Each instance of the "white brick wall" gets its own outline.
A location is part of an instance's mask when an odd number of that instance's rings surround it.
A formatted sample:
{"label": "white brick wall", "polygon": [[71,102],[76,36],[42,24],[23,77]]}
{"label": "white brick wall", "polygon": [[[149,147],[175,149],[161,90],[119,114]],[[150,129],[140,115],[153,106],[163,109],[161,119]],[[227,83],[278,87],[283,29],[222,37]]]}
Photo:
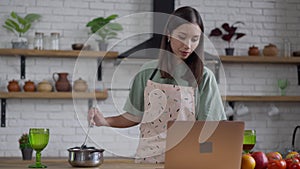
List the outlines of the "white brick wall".
{"label": "white brick wall", "polygon": [[[124,25],[126,31],[120,35],[126,39],[114,45],[113,49],[121,53],[143,41],[147,36],[132,36],[139,32],[151,32],[151,17],[145,15],[147,19],[140,20],[132,18],[132,14],[151,11],[152,3],[148,0],[127,0],[123,1],[109,0],[102,2],[94,0],[85,1],[73,0],[43,0],[39,1],[31,0],[22,1],[12,0],[5,0],[0,2],[0,22],[2,23],[13,9],[22,15],[34,12],[42,14],[42,20],[34,24],[32,29],[26,35],[32,44],[34,31],[40,31],[49,36],[50,32],[61,32],[61,49],[71,49],[71,44],[75,42],[85,42],[88,38],[88,29],[84,26],[90,19],[102,15],[107,16],[115,12],[121,17],[118,21]],[[176,7],[187,5],[192,5],[200,11],[205,24],[205,33],[208,34],[212,28],[219,26],[224,22],[232,23],[238,20],[247,23],[239,30],[248,34],[235,44],[236,55],[246,55],[249,46],[254,44],[261,49],[268,43],[274,43],[282,50],[283,38],[289,38],[295,51],[300,49],[300,1],[271,0],[267,1],[255,0],[225,0],[221,1],[203,0],[175,0]],[[87,124],[86,120],[87,100],[67,100],[7,99],[7,127],[0,129],[0,156],[20,156],[17,140],[22,133],[27,132],[30,127],[49,127],[51,133],[49,145],[43,152],[43,156],[60,156],[64,157],[68,156],[67,148],[81,145],[84,139]],[[281,103],[266,103],[248,102],[244,103],[249,109],[250,114],[234,117],[238,120],[246,120],[246,128],[256,128],[258,135],[255,150],[284,152],[286,147],[291,144],[291,137],[294,126],[300,124],[299,102]],[[279,93],[276,83],[278,78],[288,78],[290,84],[287,90],[287,95],[300,95],[295,65],[265,64],[233,64],[225,63],[224,67],[226,78],[222,77],[220,81],[220,88],[226,87],[228,95],[278,95]],[[26,80],[20,80],[20,62],[18,57],[4,57],[0,56],[0,90],[5,90],[9,80],[16,79],[22,84],[29,79],[38,82],[44,79],[52,81],[52,73],[64,71],[69,72],[68,80],[75,80],[82,76],[89,81],[90,89],[101,87],[102,82],[94,82],[95,68],[95,60],[80,61],[81,67],[73,68],[77,60],[62,58],[43,58],[35,57],[26,59]],[[138,135],[138,127],[126,129],[96,128],[91,129],[91,138],[88,145],[106,148],[105,156],[133,156],[136,148]],[[129,88],[130,81],[141,65],[145,60],[123,61],[120,65],[116,65],[114,61],[104,61],[103,66],[103,83],[105,87],[120,88],[124,89]],[[116,115],[121,113],[128,91],[110,91],[108,100],[96,102],[105,115]],[[0,48],[11,48],[10,40],[15,36],[0,27]],[[223,48],[227,45],[218,39],[213,39],[213,43],[220,54],[224,53]],[[271,104],[273,104],[279,108],[280,114],[276,116],[268,116],[267,112]],[[90,39],[93,49],[97,49],[96,44]],[[300,139],[299,135],[296,139]]]}

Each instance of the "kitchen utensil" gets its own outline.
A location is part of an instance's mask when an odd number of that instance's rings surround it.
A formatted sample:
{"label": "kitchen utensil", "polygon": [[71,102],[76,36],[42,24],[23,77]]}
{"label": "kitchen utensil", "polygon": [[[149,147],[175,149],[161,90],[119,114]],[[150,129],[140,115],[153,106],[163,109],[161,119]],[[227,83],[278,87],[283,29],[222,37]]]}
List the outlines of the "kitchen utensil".
{"label": "kitchen utensil", "polygon": [[41,152],[47,145],[49,141],[49,129],[43,128],[30,128],[29,131],[29,141],[31,146],[36,152],[36,160],[35,164],[27,166],[30,168],[47,168],[47,166],[42,164],[41,161]]}
{"label": "kitchen utensil", "polygon": [[292,142],[292,151],[296,151],[295,148],[295,138],[297,130],[298,128],[299,130],[300,126],[296,126],[294,129],[293,133]]}
{"label": "kitchen utensil", "polygon": [[81,149],[84,149],[86,146],[86,142],[89,134],[90,128],[94,127],[91,125],[89,125],[86,135],[85,139],[82,145],[81,144]]}
{"label": "kitchen utensil", "polygon": [[71,166],[76,167],[96,167],[102,164],[104,159],[103,160],[103,155],[104,149],[97,149],[93,147],[86,147],[82,149],[81,147],[74,147],[68,149],[69,153],[69,157],[68,161]]}

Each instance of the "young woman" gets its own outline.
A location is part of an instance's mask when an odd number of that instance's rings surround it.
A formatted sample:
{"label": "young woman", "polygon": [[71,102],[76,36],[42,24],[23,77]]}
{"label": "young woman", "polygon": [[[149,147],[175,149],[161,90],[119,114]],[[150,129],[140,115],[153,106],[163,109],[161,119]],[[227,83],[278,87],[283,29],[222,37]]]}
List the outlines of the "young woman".
{"label": "young woman", "polygon": [[93,108],[89,110],[88,118],[95,126],[107,126],[121,128],[134,126],[140,124],[140,142],[137,150],[136,159],[140,162],[160,163],[164,161],[165,144],[166,130],[168,121],[181,120],[195,121],[196,120],[225,120],[226,118],[221,98],[214,75],[203,63],[204,53],[204,28],[202,20],[198,11],[191,7],[186,6],[176,9],[170,16],[166,25],[160,49],[159,59],[150,62],[143,65],[140,71],[135,77],[126,103],[124,107],[125,113],[112,117],[104,117],[102,113],[97,109]]}

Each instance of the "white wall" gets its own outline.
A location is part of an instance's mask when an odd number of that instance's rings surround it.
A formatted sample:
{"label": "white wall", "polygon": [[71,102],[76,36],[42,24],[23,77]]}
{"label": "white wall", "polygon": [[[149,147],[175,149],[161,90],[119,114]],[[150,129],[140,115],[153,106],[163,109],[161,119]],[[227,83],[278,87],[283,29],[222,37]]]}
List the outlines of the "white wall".
{"label": "white wall", "polygon": [[[132,14],[151,11],[152,7],[151,1],[126,0],[122,1],[108,0],[102,1],[90,0],[86,1],[70,0],[57,1],[43,0],[28,0],[24,1],[10,0],[0,1],[0,22],[2,23],[12,10],[16,11],[22,15],[33,12],[42,14],[42,20],[34,24],[33,29],[26,34],[32,44],[34,32],[39,31],[43,32],[49,36],[50,32],[58,31],[62,34],[61,43],[61,49],[71,49],[71,44],[75,42],[89,42],[96,51],[97,47],[89,37],[85,26],[86,22],[97,16],[117,13],[122,17],[118,21],[122,23],[126,29],[121,37],[130,37],[116,45],[113,49],[121,53],[141,42],[143,37],[131,37],[140,30],[151,31],[151,17],[141,20],[132,18]],[[205,33],[208,34],[210,30],[226,21],[232,23],[238,20],[243,21],[247,24],[239,30],[248,34],[235,44],[237,55],[246,55],[249,46],[255,45],[262,48],[269,43],[274,43],[282,50],[282,38],[289,38],[295,50],[300,50],[300,0],[270,0],[261,2],[260,0],[235,0],[227,1],[197,0],[176,0],[176,7],[190,5],[198,9],[202,15],[205,25]],[[43,151],[43,156],[60,156],[64,157],[68,155],[67,148],[81,145],[85,137],[87,100],[69,100],[7,99],[6,128],[0,128],[0,156],[20,156],[17,140],[21,133],[27,132],[30,127],[49,127],[51,133],[49,146]],[[52,81],[52,72],[66,71],[70,73],[69,80],[76,80],[79,75],[89,81],[90,89],[93,89],[93,85],[117,88],[128,89],[130,81],[139,68],[146,60],[122,61],[120,65],[113,61],[104,61],[103,66],[103,82],[97,82],[93,81],[95,73],[95,60],[84,61],[80,60],[83,65],[82,69],[77,69],[75,59],[57,58],[26,58],[26,79],[21,80],[19,72],[20,62],[18,57],[0,57],[0,89],[4,91],[9,80],[16,79],[22,84],[29,79],[38,82],[44,79]],[[282,103],[260,102],[245,103],[251,113],[241,116],[236,116],[236,120],[246,120],[246,128],[256,128],[258,134],[257,139],[258,143],[254,149],[265,151],[284,151],[284,148],[291,144],[291,136],[294,127],[300,124],[299,102]],[[278,78],[288,78],[290,85],[287,91],[287,95],[300,95],[300,89],[297,83],[296,65],[264,64],[231,64],[227,63],[223,65],[226,78],[221,77],[220,89],[226,88],[228,95],[279,95],[276,84]],[[91,139],[88,144],[106,149],[105,156],[119,155],[126,156],[133,156],[137,143],[138,127],[127,129],[95,128],[91,129]],[[120,113],[128,91],[124,91],[111,91],[107,100],[97,102],[99,107],[106,116]],[[14,35],[1,28],[0,33],[0,48],[10,48],[10,42]],[[276,105],[280,111],[280,115],[269,117],[267,111],[271,104]],[[226,44],[214,38],[213,43],[221,55]]]}

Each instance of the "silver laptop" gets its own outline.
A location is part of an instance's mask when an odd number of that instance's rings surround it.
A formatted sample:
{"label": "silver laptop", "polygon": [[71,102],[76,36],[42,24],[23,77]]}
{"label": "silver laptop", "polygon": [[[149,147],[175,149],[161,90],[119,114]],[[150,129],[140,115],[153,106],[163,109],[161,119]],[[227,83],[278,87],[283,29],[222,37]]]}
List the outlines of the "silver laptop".
{"label": "silver laptop", "polygon": [[177,121],[175,122],[169,122],[168,127],[166,143],[166,148],[164,169],[240,169],[241,165],[241,161],[244,129],[244,122],[238,121],[198,121],[194,122],[182,121]]}

